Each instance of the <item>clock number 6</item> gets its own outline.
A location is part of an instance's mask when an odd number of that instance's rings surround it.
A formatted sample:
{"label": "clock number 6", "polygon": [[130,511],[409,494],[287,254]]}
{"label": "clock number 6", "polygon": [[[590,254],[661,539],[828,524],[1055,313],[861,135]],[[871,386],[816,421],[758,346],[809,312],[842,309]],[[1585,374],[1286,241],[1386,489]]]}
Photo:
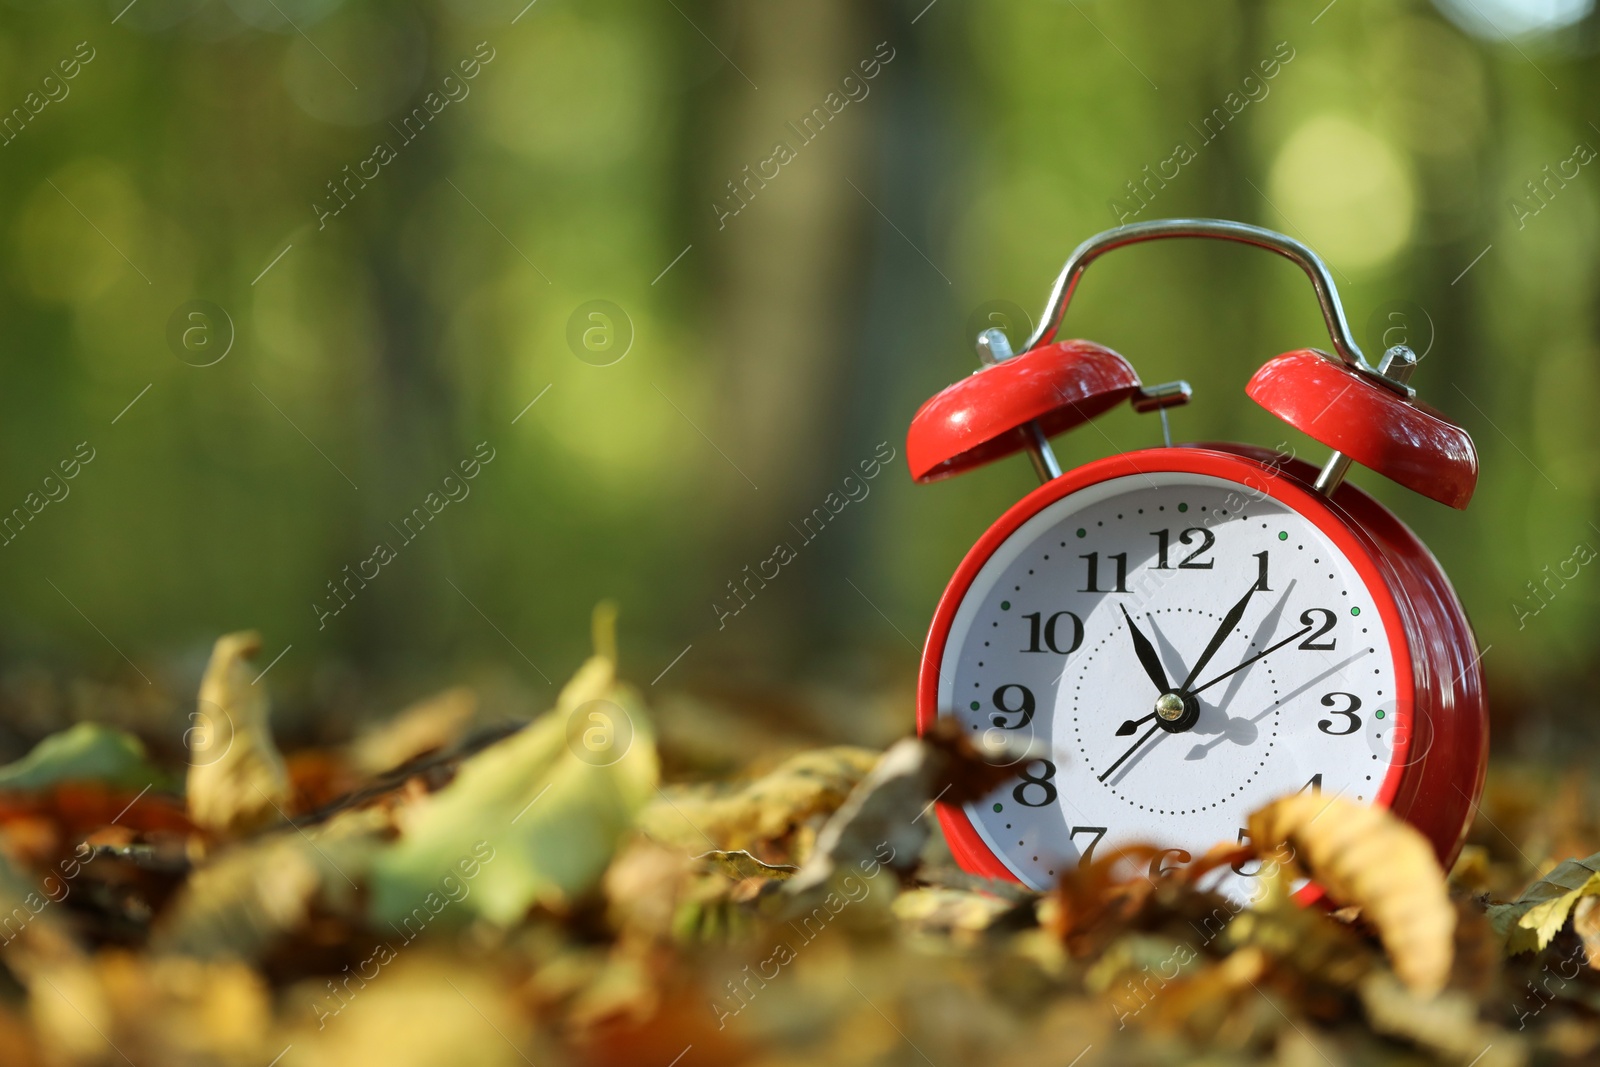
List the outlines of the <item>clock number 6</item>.
{"label": "clock number 6", "polygon": [[1335,736],[1343,736],[1356,732],[1361,726],[1361,718],[1356,712],[1361,708],[1361,699],[1353,694],[1336,692],[1322,696],[1320,703],[1325,707],[1334,708],[1335,698],[1344,697],[1349,703],[1347,708],[1332,710],[1334,715],[1345,716],[1349,728],[1341,730],[1330,729],[1334,724],[1332,719],[1319,719],[1318,728],[1324,733]]}
{"label": "clock number 6", "polygon": [[[1039,776],[1029,774],[1026,764],[1020,776],[1022,780],[1014,789],[1012,794],[1017,803],[1029,807],[1043,807],[1054,802],[1057,797],[1057,789],[1051,781],[1057,770],[1056,765],[1048,759],[1040,759],[1035,761],[1043,765],[1044,769]],[[1034,802],[1028,799],[1028,786],[1039,786],[1044,794],[1041,800]]]}

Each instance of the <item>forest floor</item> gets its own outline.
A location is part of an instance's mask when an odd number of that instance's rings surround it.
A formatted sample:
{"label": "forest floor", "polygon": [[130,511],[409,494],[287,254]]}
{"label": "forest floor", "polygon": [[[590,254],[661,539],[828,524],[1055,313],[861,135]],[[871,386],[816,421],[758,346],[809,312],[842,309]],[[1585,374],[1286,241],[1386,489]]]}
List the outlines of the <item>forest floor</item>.
{"label": "forest floor", "polygon": [[[959,738],[903,739],[882,752],[848,745],[803,749],[715,780],[663,781],[662,768],[694,763],[659,735],[638,692],[617,679],[609,624],[599,621],[596,654],[563,689],[553,709],[527,723],[481,723],[470,692],[449,690],[340,745],[279,754],[249,633],[221,638],[203,678],[185,764],[158,766],[135,736],[86,721],[54,735],[0,773],[0,1062],[9,1065],[555,1065],[898,1064],[934,1067],[1197,1063],[1506,1065],[1597,1062],[1600,1040],[1600,813],[1589,777],[1496,764],[1465,851],[1447,875],[1415,832],[1383,812],[1303,793],[1255,813],[1248,847],[1219,849],[1180,870],[1162,871],[1147,849],[1096,857],[1048,894],[965,875],[952,864],[930,805],[980,796],[1006,777]],[[1226,865],[1256,872],[1261,890],[1248,908],[1207,889]],[[1328,889],[1329,906],[1298,904],[1288,889],[1306,875]],[[709,715],[672,736],[714,735],[723,721]]]}

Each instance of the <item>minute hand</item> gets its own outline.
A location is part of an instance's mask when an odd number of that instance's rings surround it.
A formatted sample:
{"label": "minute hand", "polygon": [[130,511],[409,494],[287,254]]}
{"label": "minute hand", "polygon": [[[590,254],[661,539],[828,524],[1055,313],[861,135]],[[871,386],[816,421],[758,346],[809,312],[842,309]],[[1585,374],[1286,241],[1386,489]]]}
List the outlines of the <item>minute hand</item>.
{"label": "minute hand", "polygon": [[1205,649],[1195,662],[1187,676],[1179,688],[1184,692],[1191,692],[1190,687],[1221,646],[1230,632],[1238,625],[1244,614],[1251,598],[1258,587],[1259,582],[1252,584],[1245,594],[1227,613]]}

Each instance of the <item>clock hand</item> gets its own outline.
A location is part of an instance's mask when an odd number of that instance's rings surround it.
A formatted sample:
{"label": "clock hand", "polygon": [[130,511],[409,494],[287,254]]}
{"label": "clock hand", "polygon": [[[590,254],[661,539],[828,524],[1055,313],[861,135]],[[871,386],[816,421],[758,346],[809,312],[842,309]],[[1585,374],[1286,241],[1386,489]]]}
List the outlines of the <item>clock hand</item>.
{"label": "clock hand", "polygon": [[1102,784],[1113,772],[1127,760],[1147,741],[1160,729],[1161,724],[1158,722],[1153,724],[1147,732],[1141,737],[1103,773],[1097,777]]}
{"label": "clock hand", "polygon": [[1215,654],[1232,630],[1238,625],[1254,593],[1260,585],[1259,580],[1251,586],[1240,600],[1228,611],[1200,657],[1196,660],[1187,677],[1178,689],[1184,692],[1191,692],[1190,686]]}
{"label": "clock hand", "polygon": [[1168,692],[1172,689],[1156,651],[1150,642],[1134,623],[1125,607],[1121,607],[1139,660],[1145,672],[1160,693]]}
{"label": "clock hand", "polygon": [[1138,726],[1155,717],[1157,713],[1153,712],[1136,720],[1125,720],[1121,725],[1116,732],[1116,736],[1127,736],[1132,734]]}
{"label": "clock hand", "polygon": [[1232,668],[1218,675],[1207,682],[1190,691],[1191,696],[1196,695],[1287,644],[1303,637],[1311,631],[1312,626],[1307,626],[1279,642],[1248,658]]}

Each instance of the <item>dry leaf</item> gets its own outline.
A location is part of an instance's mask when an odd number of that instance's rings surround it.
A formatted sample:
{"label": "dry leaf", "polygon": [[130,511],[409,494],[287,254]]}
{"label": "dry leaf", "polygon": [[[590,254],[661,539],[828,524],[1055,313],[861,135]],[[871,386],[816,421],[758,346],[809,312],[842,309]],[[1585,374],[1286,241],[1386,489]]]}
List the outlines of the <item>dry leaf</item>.
{"label": "dry leaf", "polygon": [[454,687],[408,707],[390,721],[367,731],[350,743],[348,750],[351,766],[362,775],[375,776],[395,768],[423,754],[446,747],[460,736],[477,712],[478,702],[476,693],[468,687]]}
{"label": "dry leaf", "polygon": [[1335,903],[1362,907],[1365,918],[1377,929],[1398,976],[1415,992],[1428,997],[1442,989],[1450,974],[1456,913],[1450,903],[1444,875],[1425,837],[1387,810],[1313,793],[1300,793],[1274,802],[1251,814],[1247,825],[1253,845],[1263,856],[1286,842],[1293,848],[1298,861]]}
{"label": "dry leaf", "polygon": [[736,790],[668,789],[641,813],[638,826],[653,839],[701,852],[708,844],[721,849],[746,849],[786,837],[815,817],[834,812],[877,761],[880,754],[848,745],[810,750],[787,759],[769,773]]}
{"label": "dry leaf", "polygon": [[1476,1067],[1521,1067],[1529,1056],[1526,1048],[1517,1037],[1501,1028],[1479,1022],[1477,1006],[1469,995],[1454,990],[1435,997],[1420,997],[1386,972],[1377,969],[1363,978],[1357,988],[1368,1019],[1376,1032],[1410,1041],[1421,1047],[1461,1063],[1470,1063]]}
{"label": "dry leaf", "polygon": [[745,850],[726,851],[715,850],[696,855],[694,859],[720,871],[730,877],[736,879],[763,878],[779,880],[788,879],[798,872],[798,867],[786,864],[766,864]]}
{"label": "dry leaf", "polygon": [[[924,887],[907,890],[898,895],[891,906],[891,912],[896,918],[921,931],[948,934],[970,934],[987,930],[1003,916],[1015,913],[1019,907],[1016,903],[989,894],[937,887]],[[1027,907],[1030,918],[1032,909]]]}
{"label": "dry leaf", "polygon": [[1570,859],[1558,865],[1545,876],[1532,884],[1513,902],[1490,906],[1488,910],[1495,929],[1507,938],[1507,951],[1513,954],[1544,949],[1563,927],[1580,899],[1600,894],[1600,853],[1581,859]]}
{"label": "dry leaf", "polygon": [[198,709],[186,734],[191,751],[187,783],[188,811],[196,824],[226,836],[248,831],[285,818],[282,806],[288,802],[290,786],[285,764],[274,743],[270,730],[267,692],[264,687],[251,684],[257,673],[248,665],[261,649],[261,636],[253,631],[225,635],[217,640],[200,687]]}
{"label": "dry leaf", "polygon": [[150,943],[153,951],[207,958],[234,957],[252,961],[260,958],[283,936],[301,927],[318,901],[329,910],[354,916],[359,904],[358,891],[372,859],[390,828],[386,810],[370,808],[340,813],[322,825],[307,829],[275,833],[225,849],[209,862],[195,870],[157,926]]}
{"label": "dry leaf", "polygon": [[784,892],[797,897],[825,884],[838,869],[874,871],[879,864],[901,872],[913,871],[936,824],[933,812],[935,800],[959,804],[983,797],[1001,783],[1015,776],[1026,753],[1007,749],[998,753],[1007,763],[992,763],[953,726],[939,726],[927,736],[903,739],[891,747],[857,785],[819,833],[814,850]]}

